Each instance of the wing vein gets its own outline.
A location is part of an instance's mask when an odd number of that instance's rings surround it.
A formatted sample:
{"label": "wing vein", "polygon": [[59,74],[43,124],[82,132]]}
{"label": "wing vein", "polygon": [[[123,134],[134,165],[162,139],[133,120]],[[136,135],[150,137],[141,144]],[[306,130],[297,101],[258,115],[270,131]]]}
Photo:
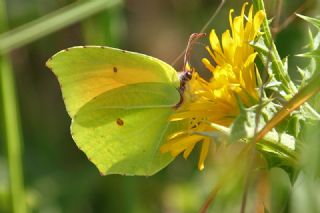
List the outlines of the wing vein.
{"label": "wing vein", "polygon": [[153,152],[151,156],[152,156],[151,159],[152,159],[149,164],[148,173],[151,171],[152,164],[153,162],[154,157],[155,159],[156,152],[160,150],[159,148],[160,148],[161,141],[162,141],[165,134],[169,126],[170,122],[171,121],[167,121],[167,123],[161,134],[161,135],[158,140],[156,144],[156,147]]}

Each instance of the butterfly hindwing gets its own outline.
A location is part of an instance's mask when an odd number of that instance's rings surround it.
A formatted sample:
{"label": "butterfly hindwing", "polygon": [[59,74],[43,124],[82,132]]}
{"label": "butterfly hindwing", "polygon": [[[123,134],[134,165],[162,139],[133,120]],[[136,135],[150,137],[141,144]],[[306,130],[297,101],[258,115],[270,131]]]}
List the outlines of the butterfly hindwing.
{"label": "butterfly hindwing", "polygon": [[71,126],[73,137],[80,149],[84,151],[92,162],[97,166],[101,173],[106,174],[147,175],[151,175],[168,164],[172,159],[171,155],[159,153],[159,148],[165,142],[168,134],[178,130],[179,126],[169,121],[169,117],[174,113],[174,106],[180,98],[175,89],[167,84],[159,83],[138,83],[111,90],[99,96],[82,107],[75,116]]}

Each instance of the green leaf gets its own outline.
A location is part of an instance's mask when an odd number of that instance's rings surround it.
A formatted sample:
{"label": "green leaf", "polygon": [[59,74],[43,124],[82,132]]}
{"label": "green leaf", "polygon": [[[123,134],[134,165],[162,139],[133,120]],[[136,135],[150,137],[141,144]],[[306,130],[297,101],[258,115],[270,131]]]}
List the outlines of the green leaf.
{"label": "green leaf", "polygon": [[[256,147],[265,157],[267,161],[270,168],[275,167],[279,167],[291,172],[291,171],[295,171],[297,165],[296,150],[296,142],[295,138],[291,135],[284,133],[280,133],[275,130],[272,130],[266,134],[264,138],[257,142]],[[239,141],[247,143],[251,142],[254,137],[255,133],[255,129],[257,124],[256,119],[256,114],[257,106],[246,109],[242,109],[239,115],[234,122],[230,128],[223,127],[219,125],[211,123],[211,127],[215,128],[216,130],[224,135],[229,136],[230,141],[233,142]],[[263,104],[262,111],[259,120],[260,126],[259,124],[258,131],[265,123],[265,119],[269,119],[273,114],[274,108],[272,102]],[[217,133],[211,132],[204,133],[204,135],[216,137]]]}
{"label": "green leaf", "polygon": [[273,50],[265,44],[264,37],[260,36],[259,39],[251,43],[251,46],[255,48],[258,53],[263,65],[260,72],[268,72],[268,78],[263,87],[269,89],[281,95],[283,98],[288,99],[292,96],[291,92],[295,88],[289,77],[288,72],[288,63],[287,58],[280,60],[276,57],[277,53],[273,53],[277,50]]}
{"label": "green leaf", "polygon": [[307,85],[308,82],[311,77],[312,77],[313,73],[313,69],[311,67],[301,68],[298,67],[297,70],[298,68],[298,73],[300,74],[301,78],[299,86],[299,88],[302,88]]}
{"label": "green leaf", "polygon": [[309,30],[310,45],[311,43],[310,48],[312,50],[318,49],[320,46],[320,32],[317,33],[316,36],[313,36],[313,35],[310,29]]}
{"label": "green leaf", "polygon": [[315,49],[317,50],[310,51],[302,54],[296,55],[299,56],[313,58],[315,58],[319,60],[320,58],[320,49]]}
{"label": "green leaf", "polygon": [[[297,166],[296,149],[296,141],[294,137],[286,133],[280,133],[274,129],[267,133],[264,138],[257,142],[256,147],[264,156],[267,161],[270,168],[275,167],[283,168],[291,174],[295,170]],[[248,143],[248,142],[252,142],[255,136],[255,131],[261,129],[265,124],[265,120],[269,120],[274,113],[274,106],[272,102],[267,102],[263,104],[261,110],[261,114],[257,120],[258,106],[256,106],[246,109],[240,106],[240,112],[238,117],[234,121],[231,127],[229,136],[231,142],[240,141]]]}
{"label": "green leaf", "polygon": [[233,142],[237,141],[243,138],[252,138],[255,129],[257,124],[256,123],[256,112],[252,109],[254,108],[248,109],[243,108],[245,107],[240,107],[240,112],[236,119],[234,121],[231,127],[230,141]]}
{"label": "green leaf", "polygon": [[320,20],[315,18],[313,18],[299,14],[296,14],[297,16],[301,18],[310,23],[316,27],[320,30]]}
{"label": "green leaf", "polygon": [[[306,86],[299,91],[292,99],[283,106],[281,110],[279,110],[267,124],[260,131],[257,135],[256,138],[258,140],[264,137],[265,133],[266,134],[272,129],[286,118],[291,113],[303,104],[310,98],[316,94],[320,91],[320,86],[319,82],[320,78],[320,73],[317,73],[317,75],[314,75],[311,79],[307,86]],[[320,117],[317,112],[313,112],[313,116],[315,120],[320,120]],[[310,112],[311,113],[313,109],[311,107],[307,108],[308,104],[306,107]]]}

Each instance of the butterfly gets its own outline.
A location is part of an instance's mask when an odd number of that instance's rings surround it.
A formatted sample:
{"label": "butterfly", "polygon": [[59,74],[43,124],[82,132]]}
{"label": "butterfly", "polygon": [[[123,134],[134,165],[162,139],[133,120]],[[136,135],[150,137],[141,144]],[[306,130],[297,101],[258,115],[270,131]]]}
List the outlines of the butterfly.
{"label": "butterfly", "polygon": [[[72,120],[71,125],[71,135],[76,144],[87,156],[90,161],[94,163],[102,175],[111,174],[138,175],[151,175],[157,172],[173,160],[172,155],[159,153],[160,146],[164,144],[168,136],[185,128],[185,121],[170,121],[170,117],[182,103],[186,83],[191,76],[189,70],[179,73],[170,65],[156,58],[142,54],[104,46],[79,46],[62,50],[50,58],[46,64],[56,76],[59,82],[67,111]],[[191,36],[188,44],[191,44]],[[199,37],[193,36],[194,40]]]}

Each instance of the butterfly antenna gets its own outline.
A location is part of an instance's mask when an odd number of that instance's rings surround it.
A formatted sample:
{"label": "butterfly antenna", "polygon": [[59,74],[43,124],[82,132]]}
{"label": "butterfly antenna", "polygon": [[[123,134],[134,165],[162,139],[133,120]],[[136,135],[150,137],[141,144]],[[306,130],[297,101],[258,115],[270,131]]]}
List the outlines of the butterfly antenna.
{"label": "butterfly antenna", "polygon": [[184,100],[183,97],[184,92],[186,88],[186,82],[187,82],[192,79],[192,74],[193,70],[188,68],[188,64],[190,57],[192,48],[195,43],[197,43],[197,40],[206,36],[206,32],[205,34],[204,32],[209,26],[216,16],[220,11],[222,8],[226,0],[221,0],[221,2],[218,7],[210,18],[201,30],[200,33],[193,33],[189,38],[189,40],[187,46],[184,51],[183,50],[180,54],[172,64],[173,66],[183,55],[184,57],[183,65],[182,70],[183,71],[179,73],[180,85],[178,90],[180,94],[180,99],[179,103],[175,106],[176,109],[180,107]]}
{"label": "butterfly antenna", "polygon": [[179,74],[180,85],[178,90],[180,94],[180,99],[179,103],[175,106],[176,109],[180,107],[183,101],[183,95],[186,88],[186,83],[192,78],[192,74],[193,70],[188,68],[188,62],[190,57],[190,53],[194,43],[196,43],[197,39],[207,36],[206,35],[205,33],[193,33],[189,38],[189,39],[185,52],[184,57],[184,61],[182,70]]}
{"label": "butterfly antenna", "polygon": [[187,71],[187,65],[189,61],[191,53],[193,46],[196,42],[197,40],[206,36],[206,33],[193,33],[189,38],[189,40],[185,51],[184,58],[183,66],[182,71],[185,72]]}
{"label": "butterfly antenna", "polygon": [[198,43],[197,40],[206,36],[206,33],[194,33],[190,35],[187,46],[184,51],[180,53],[180,54],[172,64],[175,64],[183,55],[184,57],[184,61],[182,69],[182,71],[186,71],[186,67],[190,57],[192,48],[195,43]]}

